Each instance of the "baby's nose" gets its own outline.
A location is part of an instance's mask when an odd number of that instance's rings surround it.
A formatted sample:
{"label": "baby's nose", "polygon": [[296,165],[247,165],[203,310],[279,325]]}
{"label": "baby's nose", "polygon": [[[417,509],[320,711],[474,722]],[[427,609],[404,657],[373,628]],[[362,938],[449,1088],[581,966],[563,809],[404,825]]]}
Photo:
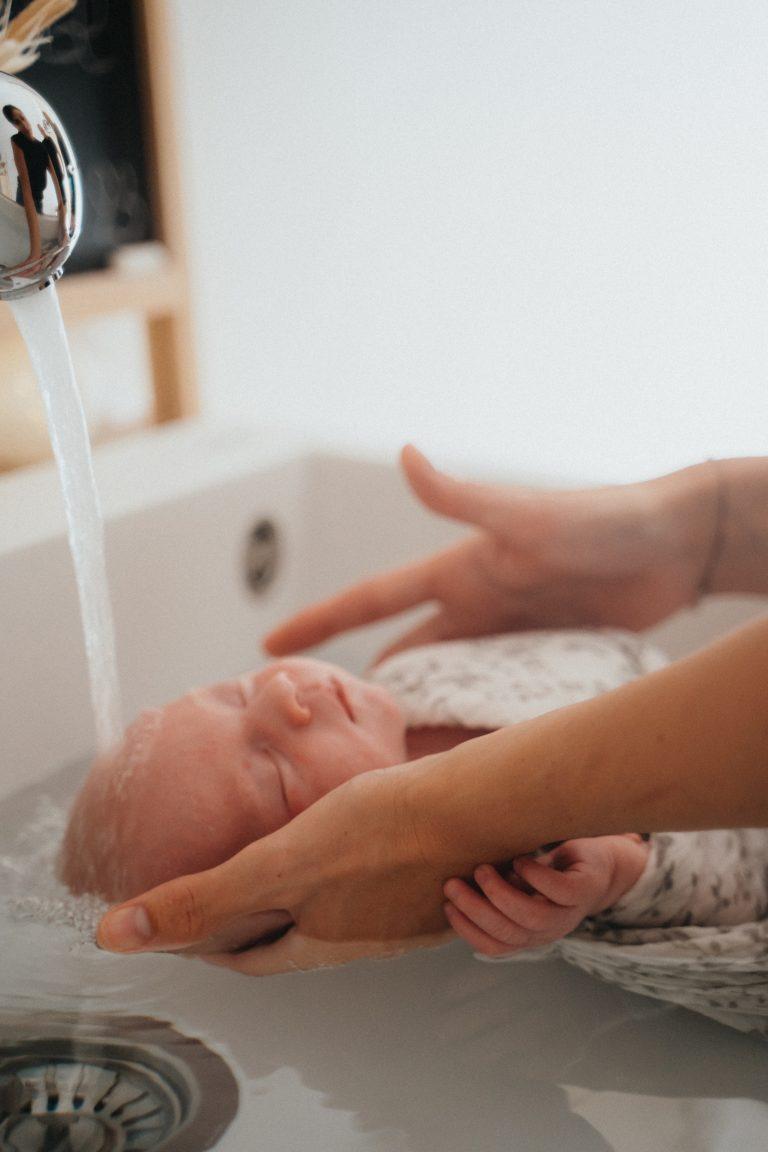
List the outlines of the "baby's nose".
{"label": "baby's nose", "polygon": [[311,709],[300,700],[297,687],[287,673],[280,671],[268,679],[261,692],[257,695],[255,711],[262,720],[277,719],[296,727],[308,726],[312,719]]}

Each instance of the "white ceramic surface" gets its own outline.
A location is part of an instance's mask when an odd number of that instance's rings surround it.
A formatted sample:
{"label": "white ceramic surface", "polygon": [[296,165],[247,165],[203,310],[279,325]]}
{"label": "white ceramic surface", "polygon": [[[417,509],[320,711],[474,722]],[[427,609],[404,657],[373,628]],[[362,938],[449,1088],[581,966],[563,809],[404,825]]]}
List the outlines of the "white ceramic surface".
{"label": "white ceramic surface", "polygon": [[[228,1054],[241,1081],[241,1112],[218,1146],[231,1152],[367,1151],[376,1152],[721,1152],[762,1150],[768,1142],[768,1050],[764,1044],[686,1012],[599,983],[558,961],[493,965],[476,961],[460,943],[437,951],[328,971],[255,981],[173,958],[105,959],[114,988],[100,997],[100,1008],[162,1016]],[[430,550],[462,531],[420,512],[392,468],[380,462],[307,452],[301,444],[261,433],[225,434],[194,425],[142,436],[98,454],[97,473],[105,506],[121,665],[128,711],[172,697],[193,684],[242,671],[259,660],[259,635],[286,611],[359,575]],[[92,736],[75,592],[52,471],[44,468],[0,481],[0,631],[4,647],[0,696],[0,793],[5,814],[13,815],[19,791],[89,752]],[[241,572],[245,539],[254,522],[268,515],[281,532],[282,559],[276,583],[261,599],[246,589]],[[718,604],[686,615],[656,634],[676,654],[765,606],[754,601]],[[393,626],[389,625],[327,645],[327,655],[360,670]],[[25,996],[38,1005],[47,1000],[33,967],[45,965],[44,929],[29,929],[30,971]],[[12,991],[0,975],[0,1004]],[[90,979],[87,964],[71,969]]]}

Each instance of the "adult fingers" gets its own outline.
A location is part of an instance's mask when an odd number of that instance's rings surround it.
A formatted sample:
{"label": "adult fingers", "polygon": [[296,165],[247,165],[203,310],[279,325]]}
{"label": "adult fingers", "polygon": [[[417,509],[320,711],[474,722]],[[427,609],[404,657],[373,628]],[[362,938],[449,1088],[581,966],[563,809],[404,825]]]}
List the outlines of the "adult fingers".
{"label": "adult fingers", "polygon": [[[212,939],[247,941],[274,931],[276,911],[290,918],[284,900],[270,892],[269,876],[279,874],[279,868],[271,868],[267,839],[248,847],[227,862],[213,869],[169,881],[109,911],[101,921],[97,933],[97,944],[108,951],[130,952],[186,949]],[[254,874],[263,881],[260,901],[255,898],[253,889]],[[254,849],[258,850],[258,865],[254,857]]]}
{"label": "adult fingers", "polygon": [[427,558],[360,582],[325,600],[304,609],[278,626],[263,639],[263,645],[267,652],[275,656],[287,655],[316,645],[334,635],[396,614],[433,598],[434,592],[433,580],[434,558]]}
{"label": "adult fingers", "polygon": [[207,937],[203,942],[191,945],[181,950],[177,950],[178,954],[189,954],[197,956],[204,956],[211,953],[230,953],[239,952],[256,945],[266,944],[284,934],[294,923],[292,916],[284,910],[251,914],[232,921],[217,931],[216,935]]}
{"label": "adult fingers", "polygon": [[[422,503],[439,515],[493,531],[504,530],[508,532],[515,527],[514,518],[535,511],[531,493],[523,489],[505,488],[489,484],[457,479],[435,468],[424,455],[412,445],[406,445],[401,452],[401,463],[410,487]],[[536,511],[539,502],[535,501]]]}
{"label": "adult fingers", "polygon": [[239,954],[220,953],[201,957],[208,963],[247,975],[262,976],[327,967],[333,967],[368,957],[383,958],[396,956],[415,949],[439,946],[450,939],[450,932],[445,931],[404,941],[327,941],[304,935],[299,927],[295,927],[274,943],[260,945]]}

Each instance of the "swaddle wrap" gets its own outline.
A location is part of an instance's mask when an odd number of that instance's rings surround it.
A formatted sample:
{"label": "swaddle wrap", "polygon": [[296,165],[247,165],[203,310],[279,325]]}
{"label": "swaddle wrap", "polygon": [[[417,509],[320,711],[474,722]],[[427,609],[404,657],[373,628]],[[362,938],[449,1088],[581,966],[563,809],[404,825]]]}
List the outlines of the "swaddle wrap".
{"label": "swaddle wrap", "polygon": [[439,643],[410,649],[393,656],[371,671],[369,678],[382,685],[397,699],[409,727],[451,726],[495,729],[538,716],[548,711],[594,697],[666,665],[668,661],[659,650],[632,633],[611,629],[595,631],[575,630],[526,632]]}
{"label": "swaddle wrap", "polygon": [[[651,834],[648,861],[638,881],[612,908],[582,922],[578,929],[552,946],[500,959],[518,961],[554,953],[590,973],[629,990],[685,1006],[738,1029],[768,1034],[768,828]],[[388,689],[401,706],[410,727],[450,726],[496,729],[606,692],[668,663],[659,650],[632,633],[604,628],[598,631],[540,631],[439,643],[399,653],[372,671],[371,678]]]}

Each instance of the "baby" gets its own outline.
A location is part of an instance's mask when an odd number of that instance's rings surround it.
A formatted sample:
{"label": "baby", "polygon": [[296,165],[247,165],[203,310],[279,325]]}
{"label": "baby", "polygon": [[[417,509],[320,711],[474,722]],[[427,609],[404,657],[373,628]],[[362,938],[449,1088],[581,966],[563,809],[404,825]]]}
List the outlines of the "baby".
{"label": "baby", "polygon": [[[75,893],[93,892],[112,902],[126,900],[168,879],[213,867],[289,821],[321,796],[357,774],[440,751],[501,726],[613,688],[660,665],[658,656],[633,635],[606,631],[601,633],[547,632],[442,644],[399,654],[374,670],[364,681],[335,666],[310,659],[281,659],[254,673],[190,693],[163,708],[142,712],[113,752],[97,760],[73,806],[61,856],[61,877]],[[474,885],[458,879],[446,883],[446,914],[454,930],[483,954],[498,955],[553,942],[573,930],[586,917],[602,913],[637,883],[650,852],[642,837],[631,833],[566,842],[537,857],[519,857],[505,875],[490,864],[477,870]]]}

